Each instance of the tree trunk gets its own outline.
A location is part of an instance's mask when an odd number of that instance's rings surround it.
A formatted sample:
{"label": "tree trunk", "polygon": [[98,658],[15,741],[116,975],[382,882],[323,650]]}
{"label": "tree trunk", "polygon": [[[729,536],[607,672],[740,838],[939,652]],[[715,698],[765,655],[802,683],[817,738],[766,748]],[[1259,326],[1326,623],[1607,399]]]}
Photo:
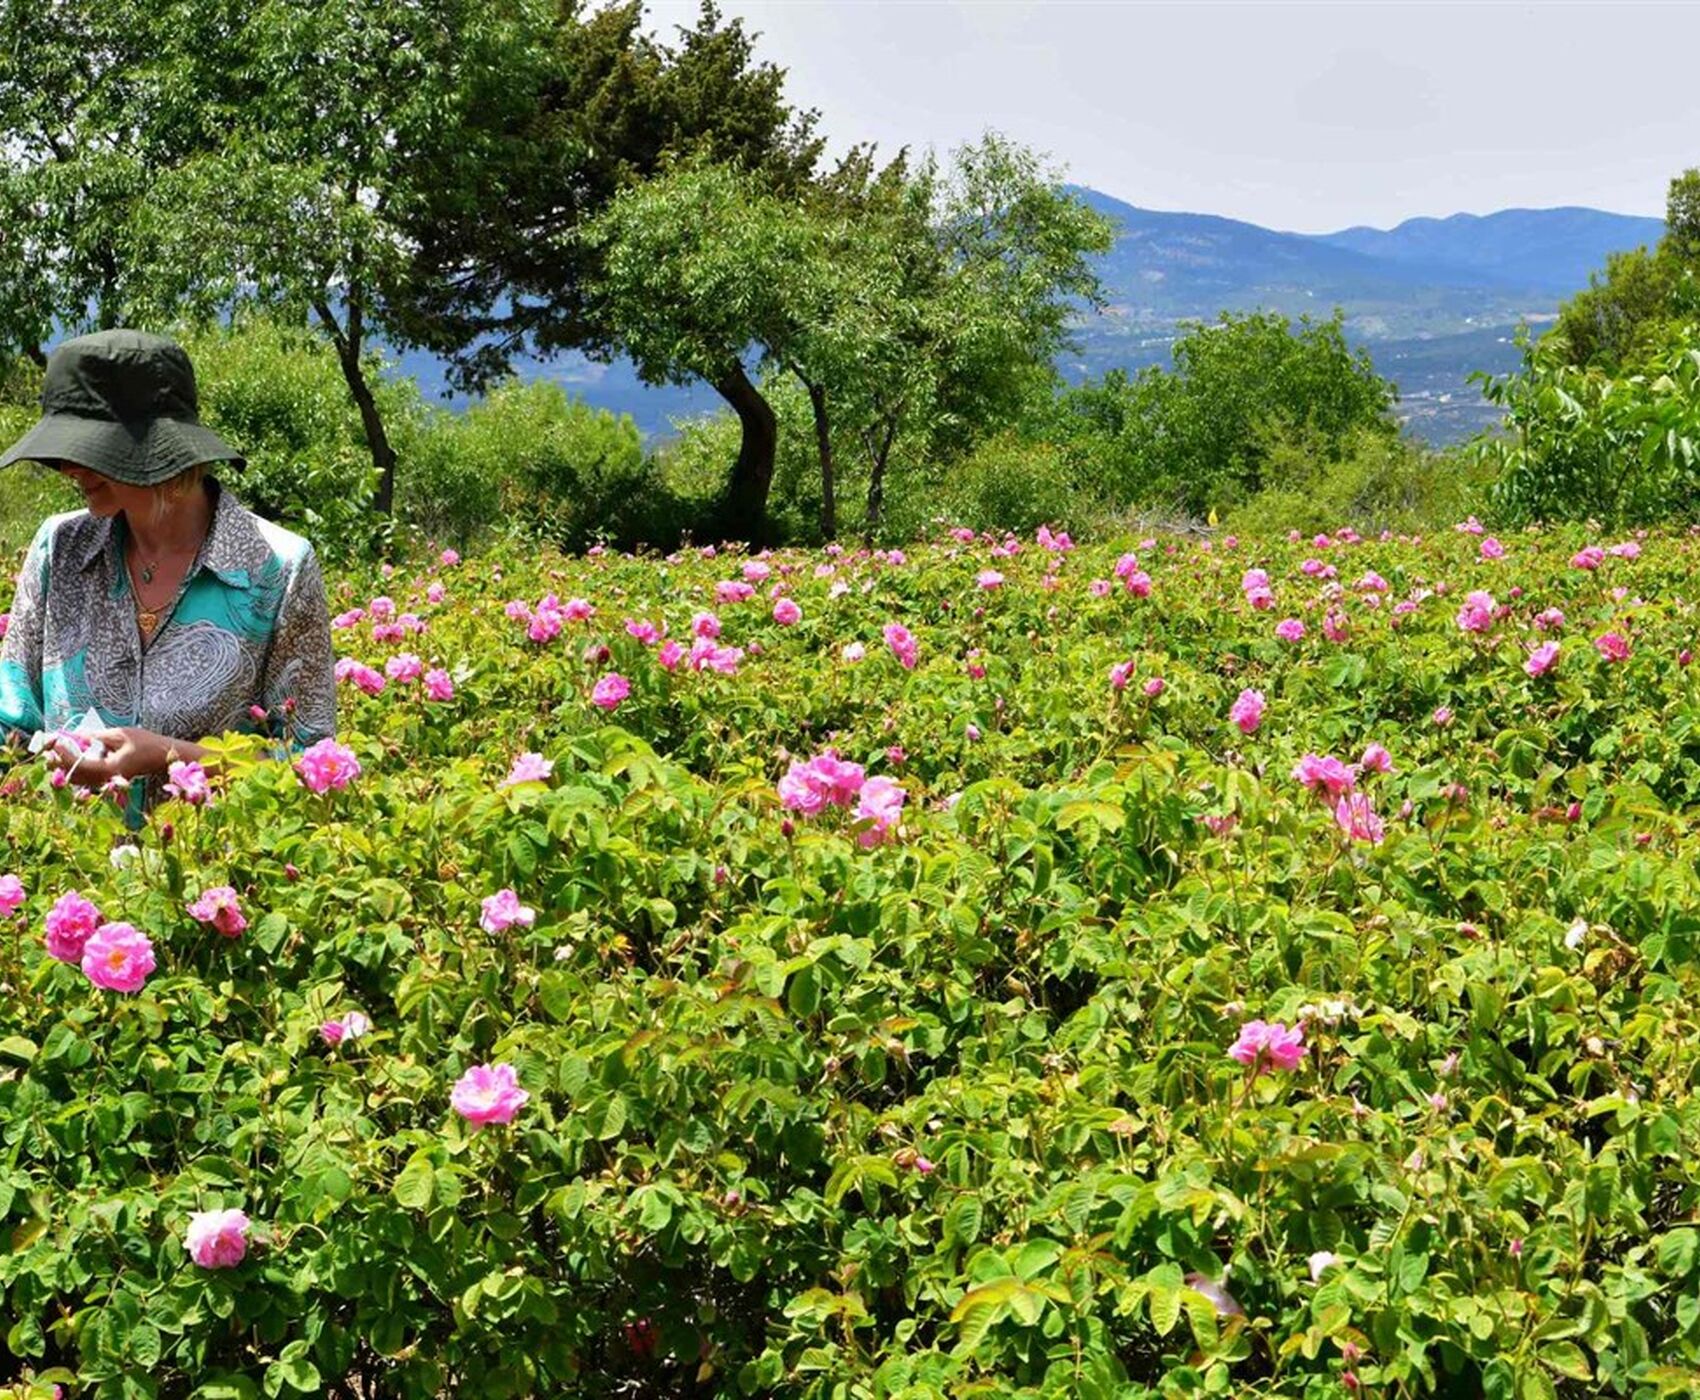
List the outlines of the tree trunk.
{"label": "tree trunk", "polygon": [[379,478],[373,501],[374,512],[387,515],[393,511],[396,464],[396,456],[363,366],[361,356],[361,329],[358,319],[351,313],[349,328],[346,332],[326,303],[317,300],[313,306],[325,330],[332,340],[347,386],[359,412],[373,462]]}
{"label": "tree trunk", "polygon": [[823,385],[804,380],[812,406],[821,474],[822,501],[821,510],[821,526],[824,538],[829,541],[835,539],[837,523],[835,489],[835,471],[825,389]]}
{"label": "tree trunk", "polygon": [[876,446],[871,436],[869,440],[870,474],[866,513],[865,539],[871,543],[878,529],[883,508],[884,482],[887,464],[895,435],[895,425],[889,425],[882,441]]}
{"label": "tree trunk", "polygon": [[766,507],[774,470],[777,441],[777,423],[774,411],[737,361],[712,385],[739,417],[742,433],[740,448],[722,505],[720,526],[727,537],[753,544],[763,543],[767,532]]}

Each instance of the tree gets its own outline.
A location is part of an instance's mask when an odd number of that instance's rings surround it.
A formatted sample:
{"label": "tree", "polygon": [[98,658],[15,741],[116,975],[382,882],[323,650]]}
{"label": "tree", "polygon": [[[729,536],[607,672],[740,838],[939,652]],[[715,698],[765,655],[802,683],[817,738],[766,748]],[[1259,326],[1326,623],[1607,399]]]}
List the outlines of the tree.
{"label": "tree", "polygon": [[0,350],[20,351],[41,364],[56,329],[75,331],[116,326],[129,319],[135,297],[135,273],[146,258],[138,246],[137,210],[156,175],[182,157],[194,142],[194,130],[181,122],[149,66],[170,28],[161,7],[132,0],[0,0],[0,236]]}
{"label": "tree", "polygon": [[774,412],[747,370],[744,359],[753,351],[763,359],[782,362],[798,321],[810,315],[810,272],[819,266],[818,230],[801,210],[760,189],[752,177],[725,165],[688,166],[627,189],[583,232],[586,243],[599,252],[602,270],[589,305],[598,325],[631,358],[646,381],[682,383],[701,378],[712,384],[740,418],[743,438],[719,524],[741,539],[761,539],[778,432]]}
{"label": "tree", "polygon": [[1567,301],[1543,343],[1571,365],[1596,366],[1610,373],[1652,355],[1668,338],[1672,323],[1700,313],[1700,170],[1687,170],[1669,183],[1665,233],[1653,251],[1642,248],[1610,255],[1604,273],[1591,275],[1589,286]]}
{"label": "tree", "polygon": [[[783,99],[784,70],[754,59],[753,40],[738,20],[724,21],[713,3],[704,3],[697,23],[669,45],[642,32],[639,0],[597,8],[565,0],[526,66],[503,74],[503,103],[465,102],[455,118],[465,138],[440,150],[444,178],[423,180],[403,219],[414,249],[395,333],[407,341],[448,356],[463,387],[482,387],[506,373],[516,355],[575,349],[606,359],[621,349],[621,327],[610,317],[623,309],[644,320],[642,308],[620,293],[620,273],[608,279],[603,263],[619,240],[584,233],[622,191],[669,169],[709,161],[755,178],[762,192],[794,201],[813,177],[821,146],[811,113],[796,113]],[[772,412],[735,352],[718,344],[722,315],[700,304],[690,318],[699,344],[663,350],[638,326],[650,378],[702,374],[722,393],[746,429],[722,514],[725,527],[745,536],[759,533],[776,438]],[[692,191],[675,186],[668,199],[716,198],[705,185]],[[478,180],[459,174],[467,150],[477,151]],[[713,345],[713,365],[700,358]]]}
{"label": "tree", "polygon": [[177,91],[194,94],[194,110],[210,138],[207,146],[162,175],[148,202],[159,252],[147,275],[150,294],[161,311],[185,308],[212,315],[254,301],[316,324],[331,343],[363,425],[378,481],[373,506],[381,514],[393,509],[396,456],[372,383],[371,336],[402,324],[412,251],[407,216],[425,198],[446,198],[443,180],[477,181],[479,171],[457,117],[475,100],[499,103],[500,74],[526,71],[528,56],[547,19],[540,0],[343,0],[336,4],[304,4],[297,0],[259,0],[247,8],[185,14],[165,64]]}
{"label": "tree", "polygon": [[1360,428],[1392,436],[1398,430],[1389,412],[1396,396],[1394,386],[1376,374],[1367,351],[1353,351],[1345,340],[1341,312],[1325,322],[1302,318],[1297,329],[1277,313],[1223,314],[1217,323],[1194,325],[1173,346],[1173,370],[1151,367],[1133,378],[1116,372],[1065,396],[1064,411],[1076,424],[1076,450],[1110,468],[1105,491],[1119,502],[1160,505],[1201,515],[1211,508],[1235,504],[1263,488],[1272,427],[1299,430],[1324,454],[1339,454]]}

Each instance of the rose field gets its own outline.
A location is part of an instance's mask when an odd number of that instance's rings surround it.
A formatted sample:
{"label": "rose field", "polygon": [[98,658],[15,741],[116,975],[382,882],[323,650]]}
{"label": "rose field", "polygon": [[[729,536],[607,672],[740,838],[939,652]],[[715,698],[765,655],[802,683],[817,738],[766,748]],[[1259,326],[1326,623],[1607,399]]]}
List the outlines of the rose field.
{"label": "rose field", "polygon": [[[1105,545],[950,534],[904,551],[456,556],[332,575],[341,696],[339,739],[277,762],[263,737],[231,738],[130,833],[114,798],[63,785],[19,747],[5,762],[0,893],[0,1393],[106,1397],[777,1396],[856,1400],[1012,1396],[1672,1396],[1700,1394],[1700,837],[1697,535],[1486,534],[1472,522],[1419,539],[1165,537]],[[291,716],[263,717],[273,750]]]}

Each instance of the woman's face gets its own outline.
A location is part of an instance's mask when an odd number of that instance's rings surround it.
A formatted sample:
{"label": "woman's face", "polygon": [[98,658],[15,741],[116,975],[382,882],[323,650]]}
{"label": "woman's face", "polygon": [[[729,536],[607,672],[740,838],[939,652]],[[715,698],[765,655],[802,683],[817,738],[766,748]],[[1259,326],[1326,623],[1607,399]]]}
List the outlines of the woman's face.
{"label": "woman's face", "polygon": [[61,461],[56,468],[77,486],[83,495],[90,515],[109,519],[126,510],[133,515],[142,514],[151,506],[154,493],[152,488],[132,486],[115,480],[91,469],[74,463]]}

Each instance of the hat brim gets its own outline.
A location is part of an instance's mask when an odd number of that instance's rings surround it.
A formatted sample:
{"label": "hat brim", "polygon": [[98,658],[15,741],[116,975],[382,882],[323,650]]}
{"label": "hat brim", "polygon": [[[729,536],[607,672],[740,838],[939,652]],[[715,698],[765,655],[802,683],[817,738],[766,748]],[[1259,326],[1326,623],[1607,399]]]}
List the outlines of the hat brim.
{"label": "hat brim", "polygon": [[22,460],[73,463],[133,486],[155,486],[198,464],[219,461],[244,467],[245,459],[208,428],[187,420],[163,417],[128,423],[63,414],[47,414],[0,458],[0,469]]}

